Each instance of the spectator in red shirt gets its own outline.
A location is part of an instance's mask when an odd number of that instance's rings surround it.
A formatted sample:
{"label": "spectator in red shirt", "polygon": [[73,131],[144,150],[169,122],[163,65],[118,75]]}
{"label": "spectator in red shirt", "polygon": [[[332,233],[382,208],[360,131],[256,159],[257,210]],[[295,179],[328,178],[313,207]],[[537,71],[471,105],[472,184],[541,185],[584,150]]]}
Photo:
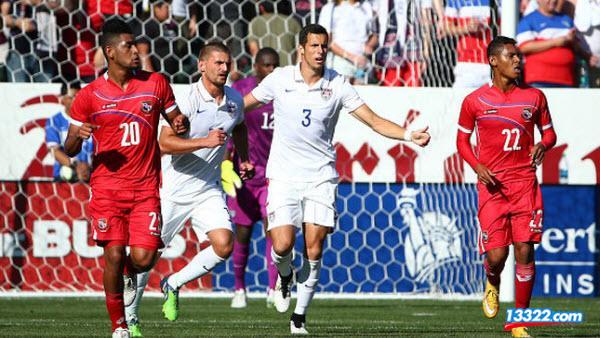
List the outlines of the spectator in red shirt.
{"label": "spectator in red shirt", "polygon": [[133,7],[132,0],[85,0],[86,10],[90,18],[91,26],[96,32],[100,32],[102,26],[106,19],[112,16],[121,16],[126,19],[130,18],[133,13]]}
{"label": "spectator in red shirt", "polygon": [[525,56],[524,78],[526,83],[536,87],[572,87],[576,84],[574,75],[575,53],[579,54],[593,65],[597,58],[581,47],[581,43],[577,37],[573,21],[567,14],[560,14],[556,12],[557,0],[538,0],[538,9],[525,17],[519,22],[517,33],[517,40],[520,50]]}

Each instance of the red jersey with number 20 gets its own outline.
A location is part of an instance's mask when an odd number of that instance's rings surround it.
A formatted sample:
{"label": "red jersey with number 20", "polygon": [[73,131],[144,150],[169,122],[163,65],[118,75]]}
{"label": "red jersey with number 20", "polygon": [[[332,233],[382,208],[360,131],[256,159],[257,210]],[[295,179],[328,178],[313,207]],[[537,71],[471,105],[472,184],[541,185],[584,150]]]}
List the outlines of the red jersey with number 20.
{"label": "red jersey with number 20", "polygon": [[[477,135],[477,142],[475,154],[478,162],[486,166],[495,174],[495,178],[500,182],[505,183],[512,181],[535,179],[535,169],[531,165],[530,151],[535,144],[534,135],[534,124],[543,133],[552,131],[552,123],[545,95],[538,89],[524,85],[517,86],[505,93],[490,83],[483,86],[468,95],[463,102],[459,119],[459,133],[471,134],[474,130]],[[469,163],[473,168],[477,163]]]}
{"label": "red jersey with number 20", "polygon": [[92,133],[95,145],[91,181],[92,188],[126,190],[158,190],[160,178],[160,153],[157,138],[158,125],[161,111],[169,112],[176,108],[175,99],[171,88],[166,78],[158,73],[136,71],[127,86],[126,90],[121,89],[116,83],[109,79],[106,73],[82,89],[75,98],[71,110],[71,116],[75,124],[87,122],[99,127]]}

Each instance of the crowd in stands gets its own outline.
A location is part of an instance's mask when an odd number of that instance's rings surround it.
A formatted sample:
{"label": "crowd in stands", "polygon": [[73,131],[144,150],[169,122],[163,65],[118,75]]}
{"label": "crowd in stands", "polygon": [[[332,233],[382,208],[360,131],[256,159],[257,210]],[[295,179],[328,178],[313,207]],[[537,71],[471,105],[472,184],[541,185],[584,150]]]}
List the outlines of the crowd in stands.
{"label": "crowd in stands", "polygon": [[[252,72],[252,59],[261,47],[272,47],[280,53],[280,65],[295,64],[297,35],[301,27],[310,22],[311,7],[310,0],[0,0],[1,19],[0,44],[0,82],[90,82],[104,70],[105,60],[98,46],[101,25],[114,15],[126,19],[138,37],[137,45],[144,69],[163,72],[174,83],[190,83],[197,79],[197,55],[202,45],[213,40],[221,40],[231,49],[235,62],[235,70],[230,77],[232,82]],[[489,70],[484,49],[492,37],[500,33],[501,0],[315,0],[317,22],[327,28],[331,35],[328,64],[356,84],[376,84],[385,86],[476,87],[489,81]],[[521,16],[516,37],[524,58],[524,81],[540,87],[600,87],[600,0],[521,0]]]}

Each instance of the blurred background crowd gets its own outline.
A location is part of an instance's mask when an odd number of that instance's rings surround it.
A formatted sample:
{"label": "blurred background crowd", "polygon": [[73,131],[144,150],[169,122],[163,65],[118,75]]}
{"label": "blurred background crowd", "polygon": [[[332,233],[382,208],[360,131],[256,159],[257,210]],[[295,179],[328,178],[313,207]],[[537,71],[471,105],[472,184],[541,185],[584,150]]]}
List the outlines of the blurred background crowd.
{"label": "blurred background crowd", "polygon": [[[356,84],[369,84],[386,86],[475,87],[490,81],[485,49],[491,38],[499,33],[502,1],[496,0],[315,0],[313,9],[309,0],[115,0],[0,0],[1,15],[0,48],[0,82],[39,82],[88,83],[105,69],[104,58],[98,46],[100,32],[103,22],[115,16],[123,17],[132,27],[137,36],[137,47],[143,59],[143,69],[165,73],[173,83],[190,83],[197,79],[197,55],[202,45],[213,40],[221,40],[231,49],[235,68],[231,76],[231,82],[251,74],[254,57],[260,48],[271,47],[278,51],[281,65],[295,64],[297,35],[301,27],[311,21],[311,17],[331,33],[328,64]],[[600,0],[522,0],[516,38],[524,59],[524,81],[539,87],[600,87]]]}

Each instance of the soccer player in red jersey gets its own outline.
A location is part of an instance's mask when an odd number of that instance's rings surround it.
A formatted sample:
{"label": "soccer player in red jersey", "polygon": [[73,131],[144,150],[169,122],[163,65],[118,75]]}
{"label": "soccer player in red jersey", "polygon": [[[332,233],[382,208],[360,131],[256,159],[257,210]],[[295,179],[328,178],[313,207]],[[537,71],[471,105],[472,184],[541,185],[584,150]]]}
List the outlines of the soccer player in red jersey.
{"label": "soccer player in red jersey", "polygon": [[[480,254],[485,254],[484,264],[487,280],[483,304],[484,315],[489,318],[495,317],[499,309],[498,294],[501,273],[508,255],[508,246],[514,244],[516,262],[515,301],[516,308],[525,308],[529,306],[535,276],[534,253],[534,244],[541,240],[543,208],[541,192],[536,177],[536,167],[542,162],[545,152],[555,144],[556,139],[545,95],[539,90],[519,83],[520,67],[520,56],[515,40],[498,35],[487,47],[488,62],[492,71],[492,82],[481,87],[470,94],[463,101],[458,125],[457,147],[460,154],[478,175],[478,213],[481,229],[479,241]],[[524,326],[512,329],[513,337],[529,337]],[[474,130],[478,136],[475,154],[469,140]],[[534,126],[538,127],[542,135],[541,142],[534,143]]]}
{"label": "soccer player in red jersey", "polygon": [[[93,136],[95,146],[91,179],[92,196],[89,205],[89,213],[93,231],[93,237],[97,244],[103,247],[105,265],[103,277],[107,308],[112,325],[113,337],[129,337],[124,311],[123,272],[130,275],[149,270],[154,264],[158,249],[163,246],[161,239],[161,215],[159,195],[160,167],[160,153],[157,137],[159,119],[161,114],[166,117],[173,129],[180,134],[187,130],[187,121],[177,107],[172,90],[166,78],[159,74],[139,70],[140,60],[131,28],[121,20],[112,20],[105,23],[102,31],[101,46],[108,63],[108,71],[80,91],[74,100],[71,110],[72,119],[65,145],[65,152],[71,157],[80,151],[83,140]],[[126,255],[125,248],[130,245],[130,256]]]}

